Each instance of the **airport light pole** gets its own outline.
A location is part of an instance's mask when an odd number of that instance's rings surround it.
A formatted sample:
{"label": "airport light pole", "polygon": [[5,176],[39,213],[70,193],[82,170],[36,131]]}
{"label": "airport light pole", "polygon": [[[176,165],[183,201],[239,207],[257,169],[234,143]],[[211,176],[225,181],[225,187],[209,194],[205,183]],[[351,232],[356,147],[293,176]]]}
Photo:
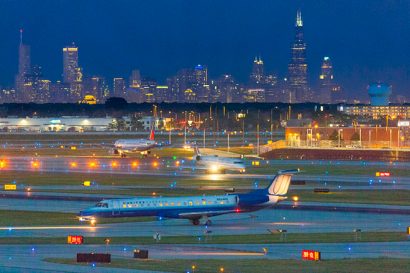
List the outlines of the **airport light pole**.
{"label": "airport light pole", "polygon": [[259,122],[257,125],[257,133],[256,131],[257,137],[257,154],[259,157],[260,149],[260,145],[259,147],[260,143],[260,141],[259,137],[260,139],[259,132]]}
{"label": "airport light pole", "polygon": [[242,118],[242,140],[243,144],[241,145],[245,146],[245,118]]}
{"label": "airport light pole", "polygon": [[338,146],[340,149],[341,145],[341,135],[342,129],[339,129],[338,132]]}
{"label": "airport light pole", "polygon": [[227,151],[230,152],[230,135],[228,130],[227,133]]}
{"label": "airport light pole", "polygon": [[369,131],[369,145],[367,146],[371,147],[371,128]]}
{"label": "airport light pole", "polygon": [[204,125],[203,136],[203,148],[207,147],[206,146],[206,128]]}
{"label": "airport light pole", "polygon": [[360,127],[359,129],[359,141],[360,149],[362,146],[362,132]]}
{"label": "airport light pole", "polygon": [[273,109],[271,109],[270,116],[270,122],[271,136],[271,141],[273,141],[273,119],[272,121],[273,117],[273,112],[272,114]]}
{"label": "airport light pole", "polygon": [[172,132],[172,125],[170,122],[169,133],[169,144],[171,144]]}

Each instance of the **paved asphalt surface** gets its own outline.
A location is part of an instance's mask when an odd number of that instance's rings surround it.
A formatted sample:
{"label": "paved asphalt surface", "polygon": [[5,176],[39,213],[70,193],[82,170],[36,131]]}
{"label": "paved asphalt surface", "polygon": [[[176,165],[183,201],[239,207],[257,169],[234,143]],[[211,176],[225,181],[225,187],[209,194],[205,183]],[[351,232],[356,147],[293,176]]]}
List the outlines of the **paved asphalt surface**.
{"label": "paved asphalt surface", "polygon": [[[193,226],[188,220],[180,219],[169,219],[150,222],[138,222],[107,224],[90,227],[83,223],[73,226],[24,227],[0,227],[0,237],[47,237],[66,236],[74,232],[86,236],[98,237],[117,236],[152,236],[154,232],[158,232],[164,236],[188,235],[203,236],[208,229],[214,235],[257,234],[266,234],[277,229],[285,229],[289,232],[307,233],[312,232],[351,232],[355,229],[362,229],[362,231],[404,231],[410,223],[409,215],[405,215],[356,212],[340,212],[309,210],[267,209],[250,213],[217,216],[212,218],[212,224],[208,227],[203,225]],[[58,201],[36,201],[38,207],[50,207],[63,209]],[[79,204],[73,202],[73,212],[81,209]]]}
{"label": "paved asphalt surface", "polygon": [[[193,235],[198,237],[198,245],[150,245],[142,247],[149,249],[151,258],[166,259],[180,258],[185,259],[212,258],[221,259],[258,258],[281,259],[300,259],[301,249],[313,249],[321,251],[323,259],[333,259],[367,257],[391,257],[410,258],[410,242],[383,243],[304,244],[240,245],[211,245],[212,235],[268,234],[278,229],[286,229],[288,233],[335,232],[352,232],[354,228],[366,231],[404,231],[410,224],[410,216],[404,213],[388,213],[389,210],[398,210],[408,213],[410,208],[406,206],[396,206],[352,204],[318,204],[323,208],[332,208],[328,211],[319,208],[306,210],[292,209],[293,202],[284,202],[285,207],[264,210],[252,213],[225,215],[212,218],[212,226],[192,226],[188,220],[169,219],[150,222],[137,222],[99,225],[91,227],[80,223],[76,226],[24,227],[0,227],[0,237],[47,237],[66,236],[73,233],[90,237],[143,236],[151,236],[157,231],[163,236]],[[113,272],[113,270],[89,265],[82,267],[50,264],[41,260],[47,257],[62,257],[73,258],[78,251],[111,252],[115,257],[130,257],[136,245],[87,246],[49,245],[0,245],[0,272]],[[112,166],[113,159],[107,158],[92,159],[88,158],[48,157],[35,158],[27,157],[11,157],[7,169],[21,171],[28,170],[48,172],[95,172],[115,174],[143,174],[147,175],[200,177],[201,179],[214,177],[206,175],[197,175],[191,162],[186,162],[188,168],[180,169],[165,160],[160,162],[161,170],[152,171],[151,159],[141,161],[138,168],[133,168],[131,159],[121,160],[119,166]],[[25,210],[76,213],[86,207],[93,205],[96,201],[92,199],[117,197],[110,195],[47,193],[34,193],[42,195],[43,199],[9,198],[0,198],[0,210]],[[369,176],[347,176],[319,175],[313,176],[300,174],[298,180],[315,181],[320,183],[337,182],[328,188],[359,189],[410,189],[410,177],[392,177],[379,181]],[[352,162],[302,161],[272,161],[268,164],[282,165],[299,163],[306,164],[341,164],[347,166],[374,166],[387,167],[390,163],[356,161]],[[33,186],[33,191],[52,190],[58,191],[82,189],[81,185],[75,186],[54,186]],[[384,213],[359,212],[354,208],[386,210]],[[245,177],[239,174],[227,174],[224,178],[235,180]],[[395,167],[406,169],[410,167],[410,163],[392,163]],[[125,189],[118,186],[98,186],[102,189]],[[90,160],[98,162],[98,168],[89,169]],[[266,175],[246,175],[255,179],[267,178]],[[299,202],[299,206],[316,206],[317,204]],[[268,248],[267,256],[261,253],[262,247]],[[54,200],[44,196],[56,196],[62,200]],[[115,269],[115,272],[135,272],[135,271]],[[76,198],[71,201],[64,199],[71,196]],[[32,162],[39,162],[38,167],[34,167]],[[77,167],[70,166],[74,159]],[[343,182],[353,182],[358,183],[353,185]],[[314,186],[304,186],[307,190]],[[341,212],[341,206],[347,209]],[[130,186],[136,188],[142,185]],[[205,239],[209,242],[203,243]]]}
{"label": "paved asphalt surface", "polygon": [[[140,246],[136,245],[84,245],[80,246],[70,245],[28,245],[0,246],[0,262],[2,266],[2,272],[24,272],[28,273],[41,272],[113,272],[113,269],[104,269],[98,264],[94,267],[90,264],[85,266],[65,265],[57,265],[41,261],[45,258],[75,258],[76,253],[80,252],[111,253],[113,259],[122,258],[131,258],[133,249],[148,249],[150,258],[157,259],[174,259],[176,256],[179,259],[259,259],[263,258],[272,259],[300,259],[302,249],[313,249],[322,252],[322,259],[367,258],[387,257],[402,258],[410,258],[410,242],[398,242],[396,243],[353,243],[319,244],[291,244],[243,245],[239,244],[231,245],[216,245],[200,243],[193,245],[146,245]],[[115,269],[115,272],[136,272],[129,270],[123,270]],[[265,256],[262,252],[263,247],[267,248],[268,252]]]}

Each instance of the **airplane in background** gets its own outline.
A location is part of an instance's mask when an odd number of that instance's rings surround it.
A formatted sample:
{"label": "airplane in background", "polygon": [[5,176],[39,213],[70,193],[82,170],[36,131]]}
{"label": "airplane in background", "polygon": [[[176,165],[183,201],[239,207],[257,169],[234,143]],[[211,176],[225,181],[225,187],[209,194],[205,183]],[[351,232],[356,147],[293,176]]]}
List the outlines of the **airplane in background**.
{"label": "airplane in background", "polygon": [[157,146],[157,144],[155,140],[155,136],[154,129],[151,129],[150,134],[148,139],[120,139],[115,141],[113,151],[114,149],[114,154],[120,155],[121,157],[125,157],[130,154],[138,154],[138,153],[144,156],[147,156],[150,152],[150,150]]}
{"label": "airplane in background", "polygon": [[195,160],[197,165],[204,167],[208,172],[213,173],[223,173],[227,170],[231,170],[238,171],[241,173],[245,173],[246,169],[244,160],[241,158],[219,157],[218,155],[209,155],[205,156],[200,153],[199,148],[195,145],[195,154],[192,160]]}
{"label": "airplane in background", "polygon": [[200,225],[200,218],[208,218],[214,216],[232,213],[241,213],[250,212],[272,207],[281,201],[287,199],[286,195],[289,187],[292,175],[298,173],[300,169],[279,171],[267,188],[254,190],[248,193],[238,194],[231,194],[212,196],[170,197],[138,197],[127,199],[119,199],[103,200],[99,202],[93,207],[85,209],[79,212],[79,221],[91,222],[91,225],[95,225],[99,218],[118,217],[129,217],[154,216],[164,218],[172,218],[187,219],[191,221],[193,225]]}

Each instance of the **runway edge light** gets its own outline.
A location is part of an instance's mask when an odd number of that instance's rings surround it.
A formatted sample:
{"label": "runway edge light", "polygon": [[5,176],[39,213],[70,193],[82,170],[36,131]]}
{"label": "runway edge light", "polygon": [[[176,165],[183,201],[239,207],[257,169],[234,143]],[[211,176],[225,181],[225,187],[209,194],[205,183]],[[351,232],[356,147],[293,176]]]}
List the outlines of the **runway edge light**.
{"label": "runway edge light", "polygon": [[407,235],[410,235],[410,226],[408,226],[407,229]]}
{"label": "runway edge light", "polygon": [[318,261],[321,260],[321,252],[313,250],[302,250],[302,260]]}

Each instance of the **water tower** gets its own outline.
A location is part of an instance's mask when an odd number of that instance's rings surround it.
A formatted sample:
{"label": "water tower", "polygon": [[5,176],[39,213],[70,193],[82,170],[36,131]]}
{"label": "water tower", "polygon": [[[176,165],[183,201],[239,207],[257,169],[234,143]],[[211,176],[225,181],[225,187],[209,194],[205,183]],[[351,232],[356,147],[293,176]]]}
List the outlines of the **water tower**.
{"label": "water tower", "polygon": [[383,83],[373,83],[368,86],[368,94],[370,98],[370,104],[373,106],[388,106],[389,102],[389,98],[392,92],[392,89],[390,85]]}

